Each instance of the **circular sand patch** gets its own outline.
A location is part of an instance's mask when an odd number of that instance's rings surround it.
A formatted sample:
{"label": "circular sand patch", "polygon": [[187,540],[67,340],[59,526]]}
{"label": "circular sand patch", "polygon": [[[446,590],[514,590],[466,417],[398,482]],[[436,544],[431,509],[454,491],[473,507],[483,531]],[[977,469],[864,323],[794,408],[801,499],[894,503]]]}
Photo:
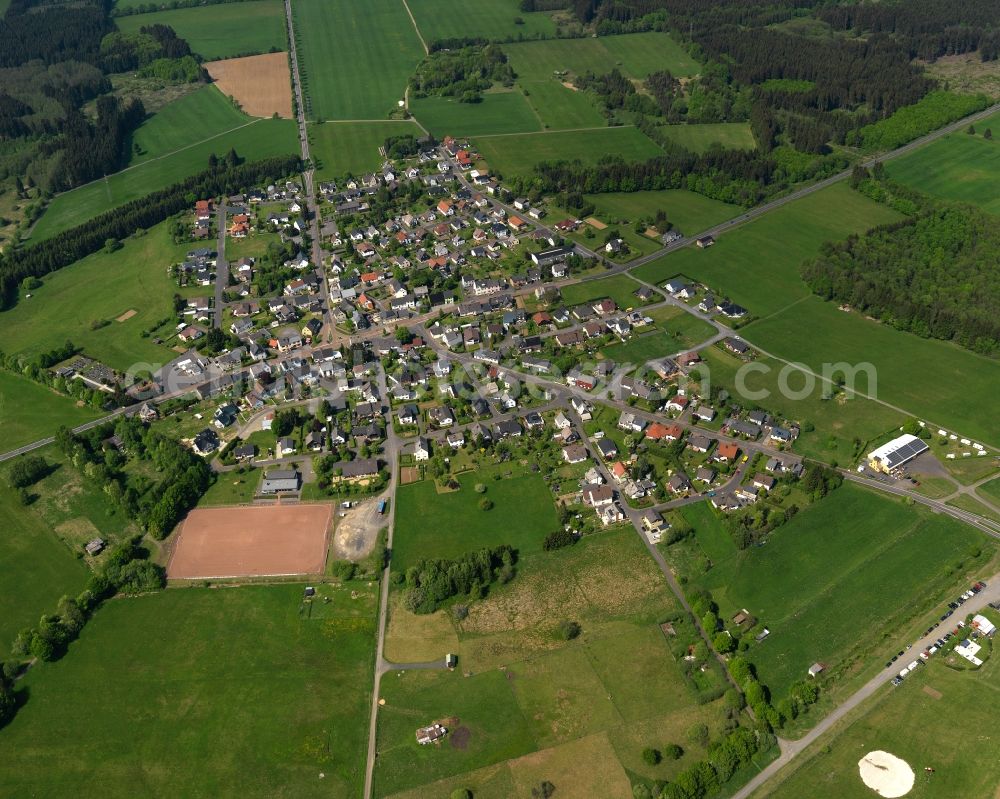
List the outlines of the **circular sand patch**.
{"label": "circular sand patch", "polygon": [[915,778],[912,768],[903,760],[887,752],[876,750],[869,753],[859,761],[858,765],[861,778],[865,784],[880,796],[889,799],[904,796],[912,790]]}

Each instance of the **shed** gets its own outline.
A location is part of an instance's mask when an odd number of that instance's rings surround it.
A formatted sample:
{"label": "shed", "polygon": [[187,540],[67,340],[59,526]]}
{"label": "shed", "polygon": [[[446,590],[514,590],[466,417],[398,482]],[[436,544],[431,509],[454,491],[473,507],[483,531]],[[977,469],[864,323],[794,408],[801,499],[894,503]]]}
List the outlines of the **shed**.
{"label": "shed", "polygon": [[808,676],[815,678],[826,669],[825,664],[817,662],[809,667],[808,672]]}

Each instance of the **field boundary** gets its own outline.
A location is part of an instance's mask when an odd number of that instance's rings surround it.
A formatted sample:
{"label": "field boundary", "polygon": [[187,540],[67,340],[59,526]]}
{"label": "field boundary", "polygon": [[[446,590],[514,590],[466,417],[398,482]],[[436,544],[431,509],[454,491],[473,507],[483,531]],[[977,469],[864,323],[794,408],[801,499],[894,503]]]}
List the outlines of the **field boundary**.
{"label": "field boundary", "polygon": [[[635,128],[635,125],[627,124],[629,125],[603,126],[599,126],[568,129],[545,129],[538,131],[519,132],[507,133],[478,135],[471,138],[477,139],[488,139],[519,136],[533,136],[545,134],[563,134],[581,132],[603,131],[615,129],[620,129]],[[528,103],[537,117],[537,113],[528,99]]]}
{"label": "field boundary", "polygon": [[429,54],[429,47],[424,39],[413,14],[412,13],[406,0],[402,0],[402,3],[408,15],[424,50],[425,54]]}

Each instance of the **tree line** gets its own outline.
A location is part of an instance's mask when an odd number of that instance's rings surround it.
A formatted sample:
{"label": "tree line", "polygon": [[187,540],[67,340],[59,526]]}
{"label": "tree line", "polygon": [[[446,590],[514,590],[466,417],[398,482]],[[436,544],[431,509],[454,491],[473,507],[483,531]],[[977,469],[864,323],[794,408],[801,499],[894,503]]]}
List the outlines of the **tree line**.
{"label": "tree line", "polygon": [[493,548],[484,548],[455,559],[425,559],[406,569],[405,578],[395,575],[393,579],[402,579],[406,589],[404,601],[408,609],[417,614],[433,613],[442,603],[456,596],[467,596],[472,599],[482,598],[493,582],[505,583],[514,577],[517,552],[510,545],[503,545]]}
{"label": "tree line", "polygon": [[853,236],[843,242],[823,244],[820,257],[804,266],[801,274],[814,293],[827,300],[836,300],[899,329],[925,337],[949,340],[980,353],[989,354],[1000,348],[1000,283],[996,276],[996,255],[1000,250],[1000,235],[993,217],[975,207],[956,204],[932,203],[911,218],[875,229],[863,236]]}
{"label": "tree line", "polygon": [[26,277],[40,277],[69,265],[84,257],[101,249],[109,239],[121,240],[139,230],[148,228],[193,205],[196,198],[231,194],[300,171],[299,156],[277,156],[252,162],[239,163],[238,155],[231,151],[229,156],[216,166],[163,189],[104,213],[87,222],[43,241],[5,253],[0,263],[0,303],[7,308],[16,299],[18,284]]}

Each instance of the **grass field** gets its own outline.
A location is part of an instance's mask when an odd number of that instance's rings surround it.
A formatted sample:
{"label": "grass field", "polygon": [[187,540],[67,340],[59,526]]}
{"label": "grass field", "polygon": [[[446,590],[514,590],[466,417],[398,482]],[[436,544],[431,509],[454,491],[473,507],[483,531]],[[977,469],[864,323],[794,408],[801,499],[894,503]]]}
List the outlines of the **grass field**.
{"label": "grass field", "polygon": [[631,127],[620,127],[581,131],[526,134],[483,137],[477,137],[475,142],[483,159],[487,162],[492,172],[508,175],[529,175],[536,164],[543,161],[576,160],[591,165],[610,152],[619,155],[627,161],[640,161],[662,154],[662,150],[638,130]]}
{"label": "grass field", "polygon": [[[804,429],[792,446],[795,452],[826,462],[835,462],[843,466],[850,466],[868,449],[864,446],[906,422],[906,416],[890,408],[859,396],[847,398],[842,395],[825,401],[820,384],[802,398],[794,398],[781,390],[782,370],[789,386],[799,389],[803,384],[801,374],[770,358],[763,357],[755,360],[753,369],[766,368],[766,372],[744,371],[744,384],[748,392],[747,398],[772,413],[799,423]],[[736,382],[737,373],[744,362],[720,348],[714,347],[700,352],[707,366],[712,386],[724,387],[739,401],[743,394]],[[767,397],[758,395],[758,391],[767,391]],[[808,430],[810,424],[816,429]]]}
{"label": "grass field", "polygon": [[[165,187],[206,169],[211,154],[223,155],[233,147],[241,157],[251,160],[277,155],[297,154],[298,150],[295,122],[291,120],[259,120],[239,129],[189,146],[56,196],[32,231],[32,240],[41,240],[83,223],[101,213]],[[226,6],[238,6],[246,3],[233,3]]]}
{"label": "grass field", "polygon": [[643,79],[652,72],[667,69],[677,78],[697,74],[699,66],[667,33],[652,32],[594,38],[553,40],[541,42],[526,42],[503,45],[520,80],[537,80],[550,78],[555,71],[567,71],[576,74],[592,71],[601,75],[616,68],[632,78]]}
{"label": "grass field", "polygon": [[[949,577],[951,562],[964,558],[974,546],[992,554],[994,546],[978,532],[955,521],[848,484],[795,517],[769,536],[766,546],[739,552],[733,546],[725,556],[720,542],[713,558],[714,565],[698,582],[710,590],[721,608],[720,616],[727,619],[742,608],[750,609],[772,632],[764,642],[753,645],[747,654],[774,695],[782,698],[791,684],[804,677],[810,664],[823,661],[833,674],[853,656],[870,657],[872,647],[922,610],[959,577]],[[722,524],[705,515],[691,522]]]}
{"label": "grass field", "polygon": [[[852,798],[876,795],[861,782],[857,763],[868,751],[885,750],[905,760],[917,775],[911,796],[921,799],[949,799],[962,796],[993,797],[1000,780],[1000,740],[986,732],[994,725],[996,704],[1000,699],[1000,659],[994,655],[978,672],[954,670],[935,660],[908,677],[899,688],[885,687],[868,706],[864,714],[838,726],[817,741],[798,759],[802,763],[766,795],[779,799],[798,799],[803,796]],[[924,767],[934,768],[933,773],[924,773]]]}
{"label": "grass field", "polygon": [[192,51],[209,61],[219,59],[267,52],[273,48],[279,50],[288,49],[282,0],[246,0],[246,2],[230,3],[138,14],[116,18],[119,29],[127,33],[138,32],[141,27],[157,24],[168,25],[190,44]]}
{"label": "grass field", "polygon": [[629,193],[613,193],[585,195],[585,200],[596,205],[596,217],[607,223],[617,220],[627,220],[631,223],[639,218],[655,216],[660,209],[666,213],[668,221],[686,235],[693,235],[740,214],[740,207],[717,201],[696,193],[683,190],[664,190],[660,191],[644,191]]}
{"label": "grass field", "polygon": [[718,238],[715,245],[707,250],[688,247],[637,269],[635,274],[642,279],[658,283],[680,274],[705,283],[719,295],[728,296],[758,316],[772,313],[811,294],[800,277],[799,267],[806,259],[817,256],[821,244],[826,241],[838,241],[853,233],[860,233],[873,226],[898,220],[898,214],[854,192],[843,182],[787,205]]}
{"label": "grass field", "polygon": [[0,507],[4,520],[0,541],[0,572],[5,575],[0,591],[0,656],[6,656],[18,629],[36,624],[41,614],[53,612],[62,595],[75,596],[84,588],[90,574],[89,569],[65,547],[34,509],[23,506],[12,489],[7,486],[6,472],[0,490]]}
{"label": "grass field", "polygon": [[434,136],[441,138],[447,135],[468,136],[535,132],[541,130],[541,121],[520,90],[515,89],[508,91],[487,92],[480,103],[462,103],[452,97],[429,97],[410,100],[410,111]]}
{"label": "grass field", "polygon": [[383,119],[402,100],[408,79],[425,52],[402,3],[397,0],[371,0],[362,6],[351,2],[326,3],[321,0],[294,0],[293,9],[296,33],[299,41],[299,56],[310,119]]}
{"label": "grass field", "polygon": [[[397,494],[398,529],[395,538],[393,558],[395,566],[402,570],[424,558],[453,558],[480,548],[509,544],[523,554],[540,551],[544,536],[560,526],[549,491],[541,477],[533,475],[495,480],[487,470],[458,476],[462,489],[453,492],[437,493],[434,482],[429,480],[401,487]],[[483,512],[478,506],[483,496],[473,490],[477,482],[483,482],[488,488],[485,496],[492,500],[494,508]]]}
{"label": "grass field", "polygon": [[595,104],[586,94],[567,87],[552,77],[539,80],[518,80],[519,84],[525,93],[531,106],[546,129],[559,130],[598,127],[604,127],[607,122]]}
{"label": "grass field", "polygon": [[[60,425],[74,427],[94,419],[100,414],[92,408],[77,406],[75,399],[63,396],[21,375],[0,370],[0,428],[4,433],[3,446],[6,451],[52,435]],[[0,315],[0,326],[4,316]]]}
{"label": "grass field", "polygon": [[[555,25],[548,13],[527,13],[520,11],[518,0],[478,0],[473,4],[463,3],[458,0],[411,0],[408,4],[423,37],[428,44],[441,39],[475,38],[501,39],[511,37],[551,36],[555,34]],[[520,18],[523,24],[515,24],[515,18]]]}
{"label": "grass field", "polygon": [[608,277],[564,286],[561,291],[564,302],[569,305],[578,305],[586,302],[610,297],[622,309],[637,307],[643,304],[633,293],[642,286],[626,275],[614,275]]}
{"label": "grass field", "polygon": [[977,514],[985,518],[990,519],[996,522],[1000,522],[1000,512],[972,497],[967,495],[959,495],[952,499],[948,500],[946,504]]}
{"label": "grass field", "polygon": [[[1000,362],[936,339],[924,339],[863,318],[857,314],[840,312],[834,304],[811,297],[774,316],[749,325],[741,331],[745,338],[784,358],[807,364],[816,372],[824,362],[845,361],[853,364],[870,363],[877,367],[877,397],[924,419],[993,445],[1000,445],[1000,433],[989,411],[995,405],[996,387],[1000,382]],[[869,394],[873,391],[862,377],[857,388]],[[815,335],[801,335],[804,330],[814,331]]]}
{"label": "grass field", "polygon": [[421,136],[421,131],[415,123],[403,121],[365,122],[337,122],[330,121],[320,124],[309,124],[310,151],[321,180],[341,177],[346,173],[360,173],[378,168],[384,162],[378,151],[387,137],[402,135]]}
{"label": "grass field", "polygon": [[[969,135],[964,131],[951,134],[885,165],[890,177],[918,190],[943,199],[970,202],[992,213],[1000,213],[1000,199],[995,188],[1000,175],[1000,113],[976,125],[977,135]],[[982,135],[988,127],[999,137],[987,141]]]}
{"label": "grass field", "polygon": [[209,507],[219,505],[248,504],[252,502],[260,479],[260,471],[255,468],[246,473],[228,472],[218,474],[216,481],[202,496],[197,505],[203,507]]}
{"label": "grass field", "polygon": [[207,796],[211,795],[352,797],[360,794],[364,768],[367,719],[374,642],[373,591],[360,584],[339,589],[321,588],[334,600],[309,617],[302,609],[302,585],[173,590],[104,605],[63,660],[32,671],[24,683],[31,697],[0,735],[6,756],[0,779],[0,794],[59,793],[71,784],[74,796],[133,797],[140,778],[146,795]]}
{"label": "grass field", "polygon": [[135,149],[129,165],[133,166],[217,136],[252,121],[249,117],[236,108],[214,85],[209,85],[172,102],[144,122],[135,132],[133,139]]}
{"label": "grass field", "polygon": [[600,351],[604,356],[618,363],[632,363],[638,365],[655,358],[667,356],[700,343],[710,337],[715,332],[711,326],[697,318],[675,307],[669,306],[652,310],[649,314],[656,322],[656,329],[648,333],[638,329],[628,341],[613,344]]}
{"label": "grass field", "polygon": [[995,504],[1000,504],[1000,476],[987,482],[978,487],[976,491]]}
{"label": "grass field", "polygon": [[[415,617],[394,605],[387,641],[387,656],[396,659],[440,654],[422,645],[429,638],[459,655],[457,672],[389,674],[381,682],[386,704],[380,711],[376,794],[411,799],[421,796],[447,796],[456,787],[470,787],[477,797],[527,797],[541,779],[550,779],[565,796],[631,797],[629,778],[639,781],[669,778],[704,755],[700,747],[684,743],[684,732],[695,722],[705,722],[714,733],[722,720],[719,702],[698,705],[656,624],[663,614],[676,612],[675,600],[633,530],[620,530],[588,536],[570,549],[527,555],[519,562],[516,578],[469,607],[469,616],[460,623],[443,610],[430,617]],[[446,718],[452,734],[440,746],[419,747],[412,738],[415,724]],[[642,747],[681,741],[687,753],[679,760],[651,767],[640,759]],[[561,619],[574,619],[583,626],[580,638],[566,643],[554,630]]]}
{"label": "grass field", "polygon": [[663,125],[659,129],[673,141],[691,151],[701,153],[714,146],[720,146],[727,149],[754,149],[756,144],[748,123],[711,123],[701,124]]}
{"label": "grass field", "polygon": [[[13,308],[0,314],[0,330],[8,352],[34,355],[60,345],[68,339],[91,356],[123,372],[137,362],[164,363],[174,355],[166,346],[154,344],[152,338],[140,336],[142,331],[173,315],[171,297],[178,289],[166,269],[191,248],[190,244],[174,245],[164,223],[152,228],[142,238],[125,240],[123,248],[110,254],[103,251],[93,254],[70,266],[47,275],[31,299],[23,299]],[[114,320],[130,309],[137,313],[122,323]],[[92,330],[94,320],[109,320],[109,324]]]}

